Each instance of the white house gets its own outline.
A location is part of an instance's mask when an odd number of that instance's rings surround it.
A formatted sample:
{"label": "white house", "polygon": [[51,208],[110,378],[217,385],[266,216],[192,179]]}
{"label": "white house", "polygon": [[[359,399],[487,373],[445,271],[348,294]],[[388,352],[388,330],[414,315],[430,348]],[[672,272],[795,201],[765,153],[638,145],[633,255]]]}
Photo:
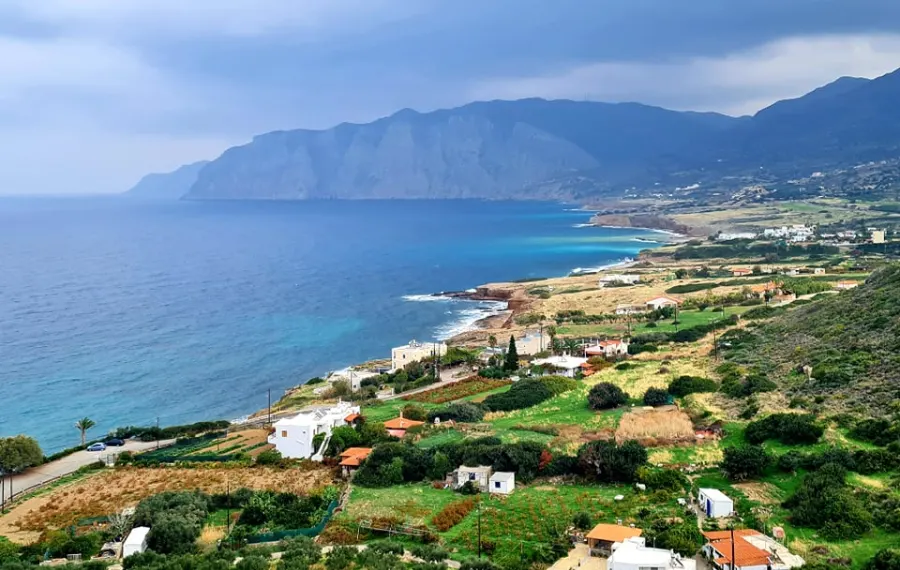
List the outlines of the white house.
{"label": "white house", "polygon": [[679,305],[679,301],[668,297],[657,297],[646,302],[646,305],[649,310],[657,310],[666,307],[676,307]]}
{"label": "white house", "polygon": [[542,359],[537,359],[533,361],[534,365],[546,366],[553,369],[563,376],[571,378],[575,376],[576,371],[581,369],[582,366],[587,362],[587,358],[580,358],[567,355],[561,356],[554,356]]}
{"label": "white house", "polygon": [[620,304],[616,306],[615,313],[617,315],[625,315],[640,314],[646,312],[647,308],[645,305]]}
{"label": "white house", "polygon": [[445,355],[448,347],[445,343],[423,343],[413,340],[406,345],[398,347],[392,349],[392,371],[396,371],[401,369],[405,366],[410,363]]}
{"label": "white house", "polygon": [[611,274],[601,277],[599,280],[599,287],[604,287],[612,285],[634,285],[640,283],[640,275],[634,274]]}
{"label": "white house", "polygon": [[496,472],[489,478],[489,492],[495,494],[500,494],[507,495],[512,493],[515,487],[515,472]]}
{"label": "white house", "polygon": [[[332,406],[319,406],[302,411],[296,416],[279,420],[273,425],[274,431],[268,438],[268,442],[274,445],[284,458],[310,458],[321,460],[321,454],[328,445],[332,429],[336,427],[348,425],[359,416],[360,406],[345,402],[339,402]],[[313,438],[320,433],[327,434],[319,450],[313,449]]]}
{"label": "white house", "polygon": [[585,355],[589,357],[594,356],[602,356],[608,358],[615,358],[627,356],[629,343],[625,340],[617,339],[602,340],[596,345],[585,349]]}
{"label": "white house", "polygon": [[734,506],[733,501],[720,491],[716,489],[706,488],[700,488],[698,495],[698,502],[701,508],[707,517],[714,518],[726,517],[731,515],[734,511]]}
{"label": "white house", "polygon": [[646,547],[642,536],[615,543],[612,548],[612,552],[607,561],[607,570],[696,570],[696,561],[690,558],[683,558],[678,554],[672,551],[663,549]]}
{"label": "white house", "polygon": [[147,539],[150,529],[149,527],[134,527],[124,541],[122,552],[123,558],[136,554],[143,553],[147,548]]}
{"label": "white house", "polygon": [[460,488],[468,482],[472,482],[483,492],[489,491],[490,482],[492,475],[492,468],[489,466],[482,466],[470,467],[462,465],[453,474],[453,488]]}

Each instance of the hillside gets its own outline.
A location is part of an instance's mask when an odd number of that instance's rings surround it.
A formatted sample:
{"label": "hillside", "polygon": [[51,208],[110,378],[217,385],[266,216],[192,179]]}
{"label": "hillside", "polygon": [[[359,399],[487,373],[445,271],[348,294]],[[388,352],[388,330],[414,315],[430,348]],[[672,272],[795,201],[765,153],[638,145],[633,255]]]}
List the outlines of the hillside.
{"label": "hillside", "polygon": [[716,114],[682,113],[636,104],[530,100],[475,103],[454,109],[423,113],[406,110],[366,125],[345,124],[323,131],[298,130],[275,132],[256,137],[250,144],[230,149],[202,170],[187,198],[231,198],[307,199],[320,198],[485,198],[512,199],[573,197],[572,185],[587,175],[598,186],[625,179],[670,149],[694,145],[731,124],[735,119]]}
{"label": "hillside", "polygon": [[185,165],[171,172],[165,173],[155,173],[144,176],[136,185],[126,192],[126,196],[150,199],[178,199],[187,193],[196,180],[201,169],[208,164],[208,161],[200,161],[191,164]]}
{"label": "hillside", "polygon": [[[800,395],[825,396],[829,406],[851,410],[867,410],[873,413],[883,413],[895,408],[900,398],[900,263],[876,271],[861,286],[792,310],[745,334],[735,337],[728,359],[767,371],[786,388],[791,396]],[[808,380],[800,368],[812,365],[812,379]]]}
{"label": "hillside", "polygon": [[166,176],[153,175],[136,187],[135,194],[177,194],[182,188],[190,199],[359,199],[420,198],[561,199],[589,201],[593,198],[629,193],[648,194],[677,191],[702,201],[721,194],[722,189],[808,176],[815,171],[845,168],[868,162],[895,158],[900,152],[900,112],[894,102],[900,98],[900,70],[876,79],[842,78],[793,100],[779,101],[751,117],[735,118],[713,113],[678,112],[634,103],[617,104],[534,99],[479,102],[456,108],[423,113],[407,109],[367,124],[342,124],[329,129],[277,131],[257,136],[249,144],[231,148],[201,169],[193,182],[195,164]]}

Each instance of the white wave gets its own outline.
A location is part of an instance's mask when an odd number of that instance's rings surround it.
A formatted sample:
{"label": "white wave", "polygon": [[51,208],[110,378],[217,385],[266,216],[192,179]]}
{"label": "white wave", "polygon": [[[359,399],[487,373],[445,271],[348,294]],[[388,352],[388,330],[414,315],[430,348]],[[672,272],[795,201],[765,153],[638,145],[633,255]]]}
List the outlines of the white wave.
{"label": "white wave", "polygon": [[418,302],[449,302],[453,300],[452,298],[439,295],[427,294],[418,294],[414,295],[406,295],[402,297],[405,301]]}
{"label": "white wave", "polygon": [[587,223],[578,223],[580,224],[575,224],[571,227],[576,228],[593,227],[593,224]]}
{"label": "white wave", "polygon": [[[455,312],[455,318],[444,324],[436,328],[434,332],[435,336],[438,340],[445,340],[459,334],[477,329],[476,323],[482,319],[501,314],[507,310],[507,303],[500,301],[476,301],[458,300],[458,304],[471,305]],[[477,306],[470,306],[473,304]]]}
{"label": "white wave", "polygon": [[600,266],[588,268],[574,268],[570,273],[570,275],[575,274],[582,275],[598,273],[605,270],[628,267],[634,264],[635,260],[631,258],[626,258],[621,260]]}

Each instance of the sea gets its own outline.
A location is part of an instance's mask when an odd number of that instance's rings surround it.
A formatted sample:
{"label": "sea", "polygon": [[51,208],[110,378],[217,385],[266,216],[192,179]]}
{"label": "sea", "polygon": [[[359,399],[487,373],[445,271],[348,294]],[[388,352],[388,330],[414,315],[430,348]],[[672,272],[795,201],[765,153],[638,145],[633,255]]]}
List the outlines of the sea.
{"label": "sea", "polygon": [[623,262],[666,239],[661,234],[635,229],[596,228],[586,224],[591,213],[558,203],[469,201],[147,202],[108,196],[104,198],[0,198],[0,437],[24,433],[36,437],[47,453],[79,443],[75,422],[86,415],[98,424],[88,435],[96,437],[122,425],[172,425],[211,419],[234,419],[265,407],[269,389],[274,399],[311,377],[371,359],[390,357],[390,348],[413,340],[440,340],[472,328],[477,320],[501,311],[504,304],[434,297],[433,293],[462,290],[491,282],[566,275],[572,271]]}

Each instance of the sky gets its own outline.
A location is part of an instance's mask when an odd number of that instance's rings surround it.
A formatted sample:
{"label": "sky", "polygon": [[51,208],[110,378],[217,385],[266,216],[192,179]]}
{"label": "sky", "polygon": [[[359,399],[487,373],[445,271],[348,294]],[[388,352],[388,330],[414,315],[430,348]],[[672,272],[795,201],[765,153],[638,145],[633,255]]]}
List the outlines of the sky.
{"label": "sky", "polygon": [[716,111],[734,115],[751,114],[777,100],[798,96],[842,76],[876,77],[900,67],[900,2],[893,0],[388,0],[0,0],[0,195],[119,193],[128,189],[145,173],[168,171],[197,160],[215,158],[226,149],[270,130],[329,127],[342,122],[366,122],[407,107],[425,111],[480,100],[534,97],[642,102],[674,109]]}

